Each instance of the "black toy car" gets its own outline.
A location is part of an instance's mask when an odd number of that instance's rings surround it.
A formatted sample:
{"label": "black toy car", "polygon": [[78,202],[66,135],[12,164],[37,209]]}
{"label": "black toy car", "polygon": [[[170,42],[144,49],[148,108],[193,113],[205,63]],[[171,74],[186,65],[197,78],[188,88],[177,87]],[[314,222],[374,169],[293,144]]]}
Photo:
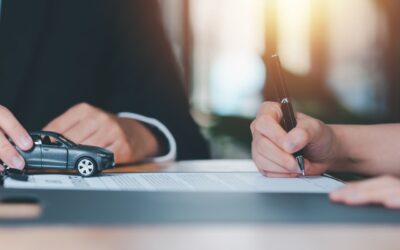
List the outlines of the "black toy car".
{"label": "black toy car", "polygon": [[18,151],[23,157],[26,163],[26,169],[40,169],[44,168],[61,169],[76,169],[80,175],[87,177],[92,176],[102,170],[112,168],[115,166],[114,159],[114,155],[111,151],[98,147],[76,144],[57,133],[41,131],[30,133],[34,143],[34,145],[32,149],[28,151],[23,151],[16,147]]}

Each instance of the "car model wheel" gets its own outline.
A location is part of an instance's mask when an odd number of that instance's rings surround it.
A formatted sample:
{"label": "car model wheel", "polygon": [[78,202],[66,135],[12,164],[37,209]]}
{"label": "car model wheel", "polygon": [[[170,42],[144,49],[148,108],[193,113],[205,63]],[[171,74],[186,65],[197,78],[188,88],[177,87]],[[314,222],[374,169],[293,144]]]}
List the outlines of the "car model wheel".
{"label": "car model wheel", "polygon": [[94,175],[97,173],[97,169],[96,162],[91,158],[87,157],[83,157],[78,160],[76,164],[76,167],[80,175],[84,177],[89,177]]}

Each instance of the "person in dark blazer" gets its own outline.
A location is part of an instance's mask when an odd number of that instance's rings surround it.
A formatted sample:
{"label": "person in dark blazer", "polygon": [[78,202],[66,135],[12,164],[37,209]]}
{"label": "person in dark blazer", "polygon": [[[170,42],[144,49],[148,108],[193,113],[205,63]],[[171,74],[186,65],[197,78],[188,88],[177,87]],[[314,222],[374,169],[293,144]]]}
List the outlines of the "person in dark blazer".
{"label": "person in dark blazer", "polygon": [[199,159],[208,157],[207,146],[189,112],[189,105],[183,90],[176,63],[162,26],[160,10],[156,0],[34,0],[1,0],[0,38],[0,157],[8,166],[22,169],[25,163],[9,142],[10,137],[22,150],[28,150],[32,145],[32,141],[26,132],[32,130],[49,130],[61,133],[75,142],[109,148],[115,152],[117,163],[135,162],[150,158],[161,160]]}

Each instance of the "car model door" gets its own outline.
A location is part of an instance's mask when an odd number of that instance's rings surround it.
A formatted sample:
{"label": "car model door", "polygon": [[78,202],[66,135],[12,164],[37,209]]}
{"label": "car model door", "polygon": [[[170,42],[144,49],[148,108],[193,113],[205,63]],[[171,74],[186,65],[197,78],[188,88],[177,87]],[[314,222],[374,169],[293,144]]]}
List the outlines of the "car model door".
{"label": "car model door", "polygon": [[67,148],[62,142],[55,138],[50,138],[49,136],[45,136],[42,141],[43,141],[41,148],[42,150],[42,167],[45,168],[66,168],[67,164],[68,150]]}
{"label": "car model door", "polygon": [[20,154],[22,155],[25,160],[26,166],[35,168],[39,168],[42,167],[42,150],[41,148],[42,142],[40,137],[33,137],[34,145],[31,150],[27,151],[25,151],[19,150]]}

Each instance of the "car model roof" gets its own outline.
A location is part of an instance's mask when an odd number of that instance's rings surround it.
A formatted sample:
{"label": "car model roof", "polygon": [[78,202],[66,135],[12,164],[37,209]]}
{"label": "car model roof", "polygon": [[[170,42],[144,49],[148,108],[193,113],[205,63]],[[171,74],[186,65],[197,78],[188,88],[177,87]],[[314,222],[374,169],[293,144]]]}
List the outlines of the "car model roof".
{"label": "car model roof", "polygon": [[46,136],[59,137],[64,137],[60,134],[55,132],[47,131],[33,131],[35,132],[30,132],[31,135],[41,136],[45,136],[48,135]]}

